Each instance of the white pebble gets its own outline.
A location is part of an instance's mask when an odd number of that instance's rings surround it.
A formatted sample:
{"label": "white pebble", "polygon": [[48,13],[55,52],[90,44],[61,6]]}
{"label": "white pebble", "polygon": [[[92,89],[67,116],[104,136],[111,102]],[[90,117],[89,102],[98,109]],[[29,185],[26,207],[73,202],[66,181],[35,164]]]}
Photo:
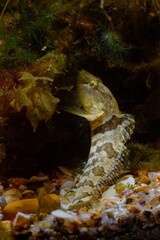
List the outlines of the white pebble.
{"label": "white pebble", "polygon": [[123,184],[124,185],[135,186],[135,180],[133,176],[132,175],[128,175],[128,178],[127,178],[123,180],[118,182],[119,183]]}
{"label": "white pebble", "polygon": [[102,198],[108,198],[113,197],[117,195],[117,193],[115,189],[115,185],[112,186],[108,189],[102,194]]}
{"label": "white pebble", "polygon": [[52,215],[57,218],[62,219],[66,219],[69,220],[67,219],[74,220],[78,217],[75,216],[75,214],[72,214],[59,209],[57,210],[55,210],[51,212]]}
{"label": "white pebble", "polygon": [[157,180],[157,177],[160,176],[160,172],[150,172],[149,171],[148,176],[151,181]]}
{"label": "white pebble", "polygon": [[62,183],[61,190],[67,188],[71,187],[73,183],[74,182],[69,180],[67,181],[63,184]]}

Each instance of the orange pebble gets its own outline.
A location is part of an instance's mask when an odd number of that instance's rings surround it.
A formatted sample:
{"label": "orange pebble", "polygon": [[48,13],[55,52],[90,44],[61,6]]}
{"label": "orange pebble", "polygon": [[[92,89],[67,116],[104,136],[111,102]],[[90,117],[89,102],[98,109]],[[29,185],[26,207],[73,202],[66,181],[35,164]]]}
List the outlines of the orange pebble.
{"label": "orange pebble", "polygon": [[13,220],[15,217],[17,213],[17,212],[21,212],[26,214],[30,214],[37,213],[39,209],[39,205],[38,200],[37,198],[32,198],[34,199],[25,199],[11,202],[6,205],[3,210],[4,217],[5,219],[13,221]]}
{"label": "orange pebble", "polygon": [[49,213],[54,210],[59,208],[60,202],[58,195],[54,194],[48,194],[44,196],[43,195],[41,199],[39,199],[40,209],[41,212],[44,212]]}
{"label": "orange pebble", "polygon": [[55,194],[48,194],[49,198],[50,196],[53,201],[54,199],[56,203],[59,204],[60,202],[59,196]]}
{"label": "orange pebble", "polygon": [[24,178],[12,178],[8,181],[14,186],[26,185],[28,182],[28,180]]}

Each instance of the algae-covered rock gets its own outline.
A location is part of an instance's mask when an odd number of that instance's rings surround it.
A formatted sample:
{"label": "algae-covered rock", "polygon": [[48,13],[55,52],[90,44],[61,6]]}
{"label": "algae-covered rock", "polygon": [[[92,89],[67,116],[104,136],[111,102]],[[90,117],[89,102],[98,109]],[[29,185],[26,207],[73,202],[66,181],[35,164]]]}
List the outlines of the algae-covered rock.
{"label": "algae-covered rock", "polygon": [[50,52],[40,59],[34,62],[31,68],[26,71],[21,72],[18,81],[18,85],[15,89],[15,93],[14,98],[10,103],[13,108],[18,112],[19,112],[26,107],[26,116],[30,122],[35,132],[38,125],[39,121],[43,121],[47,122],[53,115],[56,110],[56,106],[59,101],[59,99],[53,96],[52,91],[52,85],[55,75],[62,73],[65,66],[65,56],[62,54],[57,54],[53,52]]}
{"label": "algae-covered rock", "polygon": [[54,51],[50,51],[52,52],[49,52],[41,58],[37,60],[34,62],[33,63],[32,68],[31,66],[31,71],[34,76],[38,76],[42,77],[43,76],[48,77],[53,79],[56,75],[61,73],[62,74],[65,68],[66,61],[66,57],[64,54],[60,53],[55,53]]}
{"label": "algae-covered rock", "polygon": [[11,106],[18,112],[20,112],[25,106],[26,108],[26,115],[30,122],[34,130],[35,131],[38,125],[38,122],[44,120],[45,122],[51,118],[54,113],[56,109],[56,106],[59,101],[59,99],[54,97],[51,92],[51,87],[47,86],[46,81],[51,81],[53,80],[45,77],[35,77],[31,74],[28,72],[23,72],[21,78],[19,79],[20,83],[16,90],[15,91],[15,95],[14,99],[11,103]]}

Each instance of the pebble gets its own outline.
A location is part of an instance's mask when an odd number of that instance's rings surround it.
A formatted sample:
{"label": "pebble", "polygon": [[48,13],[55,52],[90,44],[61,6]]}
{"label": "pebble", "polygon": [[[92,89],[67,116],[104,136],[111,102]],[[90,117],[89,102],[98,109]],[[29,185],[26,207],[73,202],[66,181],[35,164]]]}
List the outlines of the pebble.
{"label": "pebble", "polygon": [[21,227],[25,227],[29,226],[30,223],[32,219],[32,214],[25,214],[21,212],[18,212],[15,217],[12,223],[12,225],[14,228]]}
{"label": "pebble", "polygon": [[11,221],[6,221],[7,220],[3,221],[0,221],[0,239],[3,240],[15,240],[15,239],[13,235],[13,230]]}
{"label": "pebble", "polygon": [[26,185],[28,182],[28,180],[24,178],[11,178],[10,180],[9,178],[9,183],[16,187],[17,187],[21,185]]}
{"label": "pebble", "polygon": [[11,220],[12,222],[15,217],[17,213],[17,212],[21,212],[27,214],[32,214],[37,213],[39,209],[39,205],[38,200],[37,198],[32,198],[34,199],[25,199],[8,203],[4,208],[3,210],[4,218],[7,220]]}
{"label": "pebble", "polygon": [[32,176],[29,180],[30,183],[42,183],[49,180],[49,177],[47,176]]}
{"label": "pebble", "polygon": [[117,193],[115,189],[115,185],[112,186],[105,191],[102,195],[102,198],[108,198],[117,196]]}
{"label": "pebble", "polygon": [[134,188],[135,184],[135,178],[131,175],[126,175],[123,179],[122,177],[122,181],[121,179],[117,182],[122,184],[123,184],[123,185],[131,187],[132,185]]}
{"label": "pebble", "polygon": [[4,191],[4,188],[1,184],[0,186],[0,195],[2,195]]}
{"label": "pebble", "polygon": [[0,196],[0,205],[2,209],[7,205],[7,202],[4,196]]}
{"label": "pebble", "polygon": [[21,191],[15,188],[11,188],[13,189],[10,189],[4,192],[3,195],[4,196],[6,201],[8,202],[6,203],[12,202],[18,200],[20,200],[22,197]]}
{"label": "pebble", "polygon": [[150,172],[149,171],[148,176],[151,181],[157,180],[158,176],[160,176],[160,172]]}
{"label": "pebble", "polygon": [[55,190],[55,185],[54,187],[53,183],[49,182],[45,182],[47,183],[44,183],[44,187],[47,193],[53,193]]}
{"label": "pebble", "polygon": [[140,176],[137,180],[137,184],[149,184],[150,182],[150,180],[148,176],[144,175]]}
{"label": "pebble", "polygon": [[59,209],[58,210],[52,211],[51,214],[56,218],[70,220],[76,220],[77,218],[76,214],[75,214],[71,212],[70,213]]}
{"label": "pebble", "polygon": [[91,216],[87,213],[82,213],[80,214],[79,215],[79,219],[83,222],[87,224],[87,222],[91,222]]}
{"label": "pebble", "polygon": [[104,198],[111,199],[109,198],[115,199],[113,198],[118,197],[119,193],[117,190],[118,189],[122,186],[123,187],[122,189],[130,188],[135,186],[135,180],[133,176],[131,175],[126,175],[126,176],[117,181],[118,182],[114,185],[113,185],[105,191],[102,195],[102,199]]}
{"label": "pebble", "polygon": [[21,185],[17,188],[21,191],[23,191],[27,190],[27,186],[25,185]]}
{"label": "pebble", "polygon": [[60,200],[58,195],[54,194],[48,194],[46,195],[41,197],[40,201],[39,199],[40,211],[42,212],[49,213],[54,210],[59,208],[60,206]]}
{"label": "pebble", "polygon": [[62,184],[62,185],[60,189],[62,190],[63,189],[71,187],[73,183],[74,182],[69,180],[65,182]]}
{"label": "pebble", "polygon": [[36,197],[35,196],[35,192],[32,190],[28,189],[22,192],[22,194],[23,198],[27,199],[28,197],[28,199]]}

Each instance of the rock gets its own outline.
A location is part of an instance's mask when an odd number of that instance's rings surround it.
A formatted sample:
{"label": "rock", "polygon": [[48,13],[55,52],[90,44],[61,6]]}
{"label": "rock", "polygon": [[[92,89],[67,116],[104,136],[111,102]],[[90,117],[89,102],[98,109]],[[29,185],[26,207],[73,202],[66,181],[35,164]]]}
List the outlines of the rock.
{"label": "rock", "polygon": [[2,195],[4,191],[4,188],[1,184],[0,186],[0,195]]}
{"label": "rock", "polygon": [[134,186],[135,184],[135,180],[133,176],[131,175],[127,175],[123,177],[123,178],[118,181],[118,183],[120,183],[127,186]]}
{"label": "rock", "polygon": [[137,184],[149,184],[150,182],[150,180],[148,176],[144,175],[140,176],[137,180]]}
{"label": "rock", "polygon": [[13,221],[12,226],[15,228],[23,227],[27,227],[30,223],[31,222],[31,218],[32,214],[25,214],[21,212],[18,212],[15,217]]}
{"label": "rock", "polygon": [[39,209],[39,205],[38,200],[37,198],[32,198],[34,199],[25,199],[8,203],[3,210],[4,218],[7,220],[11,220],[12,222],[18,212],[21,212],[27,214],[32,214],[37,213]]}
{"label": "rock", "polygon": [[35,194],[36,193],[32,190],[28,189],[22,192],[22,194],[23,198],[28,199],[34,198]]}
{"label": "rock", "polygon": [[0,196],[0,207],[3,208],[7,205],[7,202],[5,198],[3,197],[5,196]]}
{"label": "rock", "polygon": [[114,197],[118,194],[117,193],[115,189],[115,185],[112,186],[105,191],[102,195],[102,198],[107,198]]}
{"label": "rock", "polygon": [[150,180],[150,181],[154,181],[158,179],[159,179],[160,175],[160,172],[150,172],[149,171],[148,176]]}
{"label": "rock", "polygon": [[3,240],[15,240],[14,236],[13,235],[13,231],[11,221],[0,221],[0,239]]}
{"label": "rock", "polygon": [[55,218],[67,220],[76,220],[77,218],[77,216],[75,214],[66,212],[62,210],[58,209],[59,210],[52,211],[52,213],[51,213]]}
{"label": "rock", "polygon": [[21,193],[18,189],[14,188],[10,189],[4,192],[3,195],[4,196],[6,201],[7,201],[7,203],[19,200],[22,198],[22,194]]}
{"label": "rock", "polygon": [[29,180],[30,183],[42,183],[49,180],[49,177],[47,176],[32,176]]}
{"label": "rock", "polygon": [[125,176],[116,182],[115,187],[116,192],[120,195],[122,192],[128,189],[133,189],[135,186],[135,178],[131,175],[127,175]]}
{"label": "rock", "polygon": [[17,188],[22,192],[24,191],[27,190],[27,186],[25,185],[21,185]]}
{"label": "rock", "polygon": [[50,213],[52,211],[59,208],[60,207],[60,203],[59,196],[55,194],[48,194],[46,195],[41,197],[41,199],[39,201],[40,208],[40,212]]}
{"label": "rock", "polygon": [[9,178],[9,183],[16,187],[17,187],[21,185],[26,185],[28,182],[28,180],[24,178],[11,178],[10,180]]}
{"label": "rock", "polygon": [[65,181],[61,186],[61,190],[67,188],[71,187],[73,185],[73,181],[69,180]]}
{"label": "rock", "polygon": [[44,183],[44,187],[46,192],[49,193],[49,194],[54,192],[55,191],[55,187],[53,183],[49,182],[45,182],[47,183]]}

